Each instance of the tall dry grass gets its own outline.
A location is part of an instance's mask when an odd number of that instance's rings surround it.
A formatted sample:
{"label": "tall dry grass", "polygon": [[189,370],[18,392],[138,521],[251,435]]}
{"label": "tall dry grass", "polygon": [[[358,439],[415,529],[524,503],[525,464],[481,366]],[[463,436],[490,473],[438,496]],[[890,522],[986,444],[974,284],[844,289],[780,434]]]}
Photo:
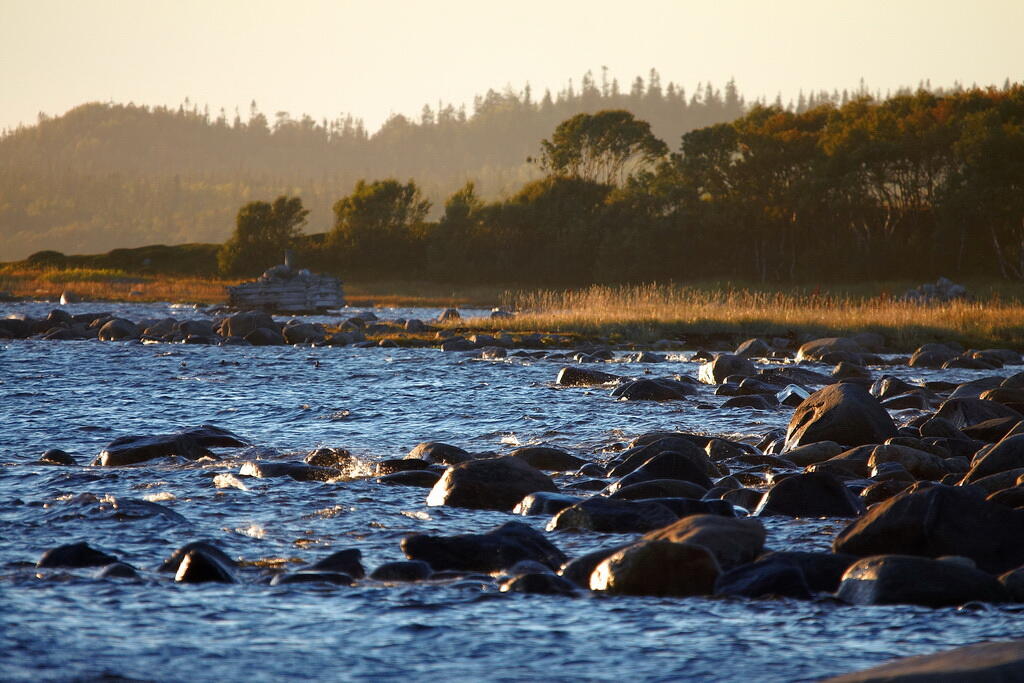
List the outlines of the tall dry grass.
{"label": "tall dry grass", "polygon": [[161,301],[212,304],[226,302],[226,285],[237,284],[238,280],[213,280],[203,278],[135,275],[119,270],[78,268],[74,269],[47,269],[41,270],[6,266],[0,269],[0,292],[6,292],[15,297],[57,300],[67,290],[84,300],[105,301],[135,301],[142,302]]}
{"label": "tall dry grass", "polygon": [[904,302],[887,295],[864,296],[792,291],[753,291],[741,289],[649,284],[636,286],[594,286],[583,289],[507,292],[503,303],[519,313],[514,319],[475,320],[471,323],[487,329],[576,332],[585,335],[648,341],[661,338],[684,338],[688,336],[745,335],[751,336],[842,335],[871,331],[883,334],[894,347],[907,347],[929,341],[955,341],[971,346],[999,344],[1024,348],[1024,305],[1019,297],[1006,298],[997,293],[983,299],[926,305]]}

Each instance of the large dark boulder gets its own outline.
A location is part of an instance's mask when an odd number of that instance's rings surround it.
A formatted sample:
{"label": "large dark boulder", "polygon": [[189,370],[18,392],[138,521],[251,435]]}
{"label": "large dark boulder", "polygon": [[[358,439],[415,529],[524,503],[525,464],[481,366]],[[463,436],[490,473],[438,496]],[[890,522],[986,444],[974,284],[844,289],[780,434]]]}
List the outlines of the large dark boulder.
{"label": "large dark boulder", "polygon": [[1024,565],[1024,545],[1019,540],[1024,537],[1024,513],[986,500],[984,492],[971,487],[957,487],[921,482],[879,504],[841,531],[833,542],[833,550],[838,553],[848,553],[862,557],[885,554],[904,554],[931,557],[958,555],[970,558],[984,571],[997,573]]}
{"label": "large dark boulder", "polygon": [[948,399],[944,402],[936,413],[936,417],[944,418],[948,420],[956,427],[961,430],[998,418],[1014,418],[1018,420],[1024,419],[1024,415],[1009,407],[994,401],[966,397]]}
{"label": "large dark boulder", "polygon": [[952,606],[971,601],[992,602],[1004,602],[1009,598],[1007,593],[996,577],[954,559],[940,560],[913,556],[889,554],[864,558],[853,564],[845,573],[836,595],[845,602],[858,605],[910,604],[933,607]]}
{"label": "large dark boulder", "polygon": [[359,549],[352,548],[338,551],[327,556],[318,561],[310,567],[311,570],[329,572],[338,572],[346,574],[354,578],[361,578],[365,576],[365,570],[361,562],[362,554]]}
{"label": "large dark boulder", "polygon": [[255,330],[261,328],[274,330],[281,329],[268,313],[253,311],[243,311],[226,318],[220,325],[219,331],[222,337],[238,337],[243,338]]}
{"label": "large dark boulder", "polygon": [[588,462],[583,459],[556,448],[541,446],[520,447],[508,455],[518,458],[535,468],[541,470],[562,472],[572,470],[577,470]]}
{"label": "large dark boulder", "polygon": [[827,362],[830,358],[836,357],[840,354],[847,354],[853,357],[858,357],[863,351],[860,345],[848,338],[836,337],[838,338],[821,338],[804,343],[797,351],[796,359],[798,362],[807,361]]}
{"label": "large dark boulder", "polygon": [[206,547],[195,547],[184,554],[175,574],[175,581],[181,583],[204,583],[208,582],[231,583],[237,582],[232,565],[224,562],[221,553],[211,552]]}
{"label": "large dark boulder", "polygon": [[250,332],[243,337],[245,341],[254,346],[271,346],[284,345],[286,342],[284,336],[276,329],[261,327]]}
{"label": "large dark boulder", "polygon": [[73,568],[105,566],[119,561],[113,556],[91,547],[85,542],[78,542],[57,547],[46,551],[39,559],[36,566],[40,568],[56,568],[60,567]]}
{"label": "large dark boulder", "polygon": [[260,478],[272,478],[289,477],[294,480],[303,482],[314,481],[326,482],[339,478],[343,473],[340,469],[322,467],[296,462],[277,462],[255,461],[243,463],[239,470],[239,475]]}
{"label": "large dark boulder", "polygon": [[522,499],[513,509],[513,513],[524,516],[541,515],[554,515],[567,508],[582,501],[582,498],[565,494],[542,491],[530,494]]}
{"label": "large dark boulder", "polygon": [[418,444],[406,455],[406,459],[421,460],[428,463],[451,465],[462,463],[472,459],[471,455],[463,449],[446,443],[429,441]]}
{"label": "large dark boulder", "polygon": [[740,565],[752,562],[763,550],[766,534],[763,524],[759,520],[752,518],[733,518],[710,514],[697,514],[684,517],[666,527],[647,533],[644,538],[651,540],[666,540],[678,543],[689,543],[704,546],[712,552],[723,569],[727,570]]}
{"label": "large dark boulder", "polygon": [[238,565],[231,558],[212,542],[204,540],[190,542],[178,548],[158,567],[158,571],[163,572],[177,572],[183,558],[190,552],[194,550],[200,550],[209,555],[216,556],[217,562],[233,569]]}
{"label": "large dark boulder", "polygon": [[644,532],[663,527],[677,520],[679,516],[671,508],[658,502],[618,500],[600,497],[594,497],[567,507],[556,514],[546,527],[548,531],[581,530],[589,530],[605,533],[631,533]]}
{"label": "large dark boulder", "polygon": [[245,441],[230,431],[211,425],[203,425],[170,434],[120,437],[106,446],[91,464],[95,466],[118,466],[135,464],[162,457],[179,456],[194,460],[210,455],[209,448],[216,447],[240,447],[250,445]]}
{"label": "large dark boulder", "polygon": [[405,537],[401,543],[402,550],[409,559],[426,561],[434,570],[475,571],[489,573],[506,569],[523,560],[533,560],[557,571],[567,559],[561,551],[548,541],[543,534],[520,522],[509,522],[484,534],[471,534],[451,536],[438,536],[418,534]]}
{"label": "large dark boulder", "polygon": [[517,458],[494,458],[469,461],[449,467],[431,490],[426,502],[430,506],[443,505],[457,507],[511,511],[517,503],[529,494],[539,491],[557,492],[557,487],[551,478]]}
{"label": "large dark boulder", "polygon": [[621,454],[614,462],[614,466],[609,473],[610,477],[617,478],[623,477],[642,466],[661,453],[666,452],[673,452],[675,456],[687,459],[706,475],[711,476],[720,476],[719,468],[703,449],[692,440],[677,436],[664,436],[644,445],[639,445]]}
{"label": "large dark boulder", "polygon": [[598,591],[604,591],[613,594],[680,597],[711,594],[721,570],[713,554],[703,546],[660,540],[645,540],[622,550],[605,559],[594,570],[590,579],[590,589]]}
{"label": "large dark boulder", "polygon": [[761,358],[769,356],[774,350],[772,346],[764,340],[756,338],[752,338],[745,341],[740,344],[733,354],[742,358]]}
{"label": "large dark boulder", "polygon": [[810,589],[815,592],[834,593],[839,587],[842,577],[850,566],[860,558],[852,555],[826,552],[800,551],[779,551],[765,553],[759,557],[758,561],[773,559],[781,560],[799,567]]}
{"label": "large dark boulder", "polygon": [[620,385],[612,391],[611,395],[622,400],[644,400],[659,401],[678,400],[697,393],[694,387],[686,383],[670,378],[658,378],[648,379],[644,378],[630,381]]}
{"label": "large dark boulder", "polygon": [[990,450],[974,460],[970,470],[964,478],[964,483],[970,483],[987,476],[998,473],[1024,467],[1024,434],[1017,434],[1003,439],[994,445]]}
{"label": "large dark boulder", "polygon": [[877,443],[896,435],[896,427],[888,413],[866,389],[855,384],[843,383],[828,386],[814,393],[797,407],[788,425],[786,437],[786,449],[793,449],[803,445],[820,441],[832,441],[849,446]]}
{"label": "large dark boulder", "polygon": [[369,578],[374,580],[386,582],[414,582],[428,579],[433,573],[430,563],[420,560],[386,562],[374,569]]}
{"label": "large dark boulder", "polygon": [[707,491],[706,488],[689,481],[678,479],[656,479],[625,485],[620,480],[606,489],[609,499],[635,500],[649,498],[672,497],[694,498],[701,499]]}
{"label": "large dark boulder", "polygon": [[918,348],[914,353],[908,362],[908,366],[920,368],[930,368],[934,369],[941,368],[944,363],[958,356],[958,352],[942,344],[934,343],[928,343]]}
{"label": "large dark boulder", "polygon": [[739,376],[750,377],[758,374],[757,368],[750,361],[745,358],[729,354],[720,354],[712,361],[701,366],[698,372],[698,378],[702,383],[711,384],[722,384],[728,376]]}
{"label": "large dark boulder", "polygon": [[528,593],[533,594],[574,596],[576,592],[576,587],[571,581],[555,574],[538,572],[518,575],[505,580],[500,586],[500,592]]}
{"label": "large dark boulder", "polygon": [[111,341],[131,339],[138,339],[141,335],[141,331],[136,324],[131,321],[120,318],[115,318],[105,323],[99,330],[98,338],[102,341]]}
{"label": "large dark boulder", "polygon": [[713,484],[705,472],[705,468],[695,463],[693,459],[675,451],[662,451],[646,460],[643,464],[632,472],[622,477],[620,484],[624,487],[632,484],[661,479],[676,479],[691,482],[700,486],[706,490],[711,488]]}
{"label": "large dark boulder", "polygon": [[749,564],[737,567],[719,576],[714,587],[715,594],[747,597],[751,598],[770,597],[790,597],[798,599],[810,599],[814,596],[801,569],[798,565],[779,558],[768,557]]}
{"label": "large dark boulder", "polygon": [[619,376],[596,370],[573,366],[568,366],[561,369],[556,379],[556,384],[564,386],[591,386],[611,383],[620,380]]}
{"label": "large dark boulder", "polygon": [[927,655],[897,659],[873,668],[828,679],[825,683],[924,683],[928,681],[935,683],[990,683],[1018,681],[1024,679],[1024,639],[1001,642],[985,642]]}
{"label": "large dark boulder", "polygon": [[818,517],[856,517],[865,512],[865,506],[838,478],[826,473],[811,473],[791,476],[781,480],[766,492],[753,514],[759,516]]}

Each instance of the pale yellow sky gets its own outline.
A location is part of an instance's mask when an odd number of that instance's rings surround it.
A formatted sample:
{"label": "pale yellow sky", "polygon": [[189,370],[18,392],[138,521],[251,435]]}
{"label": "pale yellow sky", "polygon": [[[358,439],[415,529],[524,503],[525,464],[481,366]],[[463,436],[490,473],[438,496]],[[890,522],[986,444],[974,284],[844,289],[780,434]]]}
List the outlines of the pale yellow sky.
{"label": "pale yellow sky", "polygon": [[861,0],[856,2],[820,0],[568,1],[434,1],[95,0],[0,0],[0,129],[34,122],[39,111],[55,115],[87,100],[176,105],[188,97],[215,112],[223,105],[232,117],[236,105],[245,117],[252,98],[271,119],[276,110],[332,118],[345,111],[363,118],[372,131],[392,112],[418,116],[423,103],[450,102],[471,104],[473,95],[529,82],[539,96],[545,87],[557,90],[589,69],[599,77],[602,65],[627,89],[632,78],[657,67],[664,82],[675,81],[691,91],[698,81],[722,85],[733,76],[744,96],[793,99],[799,90],[855,88],[862,77],[871,89],[883,91],[929,79],[935,85],[1001,84],[1005,78],[1024,81],[1024,0]]}

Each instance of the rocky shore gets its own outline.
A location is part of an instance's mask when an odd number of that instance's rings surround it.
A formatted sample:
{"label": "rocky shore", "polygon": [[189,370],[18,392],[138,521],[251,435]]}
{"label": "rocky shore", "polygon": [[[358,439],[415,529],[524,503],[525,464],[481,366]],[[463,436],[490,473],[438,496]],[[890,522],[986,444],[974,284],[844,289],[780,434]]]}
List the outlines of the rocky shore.
{"label": "rocky shore", "polygon": [[[424,441],[402,458],[364,459],[339,446],[318,448],[294,459],[252,457],[251,439],[208,424],[166,434],[124,434],[90,460],[93,468],[147,467],[166,462],[231,465],[213,480],[217,489],[246,488],[249,481],[283,478],[342,486],[355,480],[422,489],[426,505],[472,515],[474,510],[498,511],[513,518],[482,534],[412,534],[399,541],[405,560],[365,567],[358,544],[316,557],[294,569],[243,565],[223,551],[216,538],[198,538],[139,568],[121,560],[116,551],[78,539],[41,551],[35,571],[85,570],[104,580],[178,583],[313,584],[345,586],[455,585],[574,598],[605,596],[712,597],[769,600],[828,601],[854,606],[911,605],[932,608],[978,604],[1024,603],[1024,387],[1021,354],[1009,349],[964,350],[930,343],[906,358],[888,354],[885,340],[873,335],[812,340],[750,339],[730,353],[692,352],[693,372],[657,377],[653,370],[667,359],[663,350],[636,351],[627,359],[644,370],[639,378],[616,371],[623,352],[599,345],[552,351],[542,337],[440,336],[434,342],[443,349],[494,361],[519,356],[560,362],[550,381],[564,391],[606,391],[621,401],[653,401],[684,405],[707,388],[726,398],[722,410],[793,412],[784,431],[768,431],[755,440],[692,432],[667,431],[641,434],[609,453],[583,453],[547,446],[526,446],[503,452],[474,452],[452,443]],[[10,338],[75,339],[237,345],[389,345],[366,337],[397,332],[430,333],[430,324],[419,320],[375,321],[372,315],[353,316],[334,327],[294,320],[281,325],[265,314],[239,313],[208,321],[128,320],[95,314],[72,316],[56,310],[45,319],[0,319],[0,334]],[[973,660],[972,677],[994,672],[1024,675],[1024,646],[1018,642],[925,662],[925,671],[952,676]],[[768,518],[831,518],[842,522],[829,551],[773,547]],[[886,373],[894,366],[981,370],[989,374],[969,382],[909,382]],[[622,535],[598,551],[569,557],[559,539],[577,533]],[[98,500],[84,503],[117,508],[145,505],[145,514],[177,515],[157,502]],[[49,449],[38,459],[41,465],[75,468],[85,463],[65,451]],[[543,532],[513,517],[544,519]]]}

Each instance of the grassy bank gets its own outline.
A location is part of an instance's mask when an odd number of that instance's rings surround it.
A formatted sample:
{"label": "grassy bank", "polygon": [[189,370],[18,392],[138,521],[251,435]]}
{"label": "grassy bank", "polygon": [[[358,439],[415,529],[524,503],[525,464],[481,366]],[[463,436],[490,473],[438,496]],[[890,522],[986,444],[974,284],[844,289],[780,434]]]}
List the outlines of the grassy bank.
{"label": "grassy bank", "polygon": [[[345,282],[346,297],[351,306],[491,307],[498,304],[518,313],[511,319],[471,319],[447,324],[462,331],[550,332],[620,343],[648,343],[661,339],[686,340],[689,345],[726,345],[747,337],[789,337],[846,335],[864,331],[881,333],[893,348],[907,350],[929,341],[954,341],[973,348],[1000,346],[1024,348],[1024,286],[1002,282],[966,282],[974,300],[924,306],[898,301],[898,296],[913,284],[904,282],[872,283],[823,287],[781,287],[750,283],[704,283],[693,285],[596,286],[563,290],[510,289],[497,286],[457,286],[417,281]],[[0,290],[19,298],[57,300],[66,289],[89,301],[164,301],[215,304],[226,301],[225,287],[238,280],[170,274],[148,274],[143,270],[78,266],[33,266],[23,263],[0,265]]]}
{"label": "grassy bank", "polygon": [[654,285],[611,287],[594,286],[585,289],[508,292],[502,303],[520,313],[514,319],[469,321],[470,326],[487,330],[527,331],[532,330],[570,331],[586,337],[603,337],[615,342],[632,341],[649,342],[661,339],[684,339],[697,344],[715,340],[733,340],[755,336],[770,337],[834,336],[867,331],[881,333],[895,349],[909,349],[930,341],[954,341],[969,347],[1006,346],[1024,349],[1024,288],[1018,285],[974,284],[975,299],[923,306],[898,300],[888,292],[906,290],[893,285],[864,285],[828,290],[747,288],[727,285],[684,286]]}

